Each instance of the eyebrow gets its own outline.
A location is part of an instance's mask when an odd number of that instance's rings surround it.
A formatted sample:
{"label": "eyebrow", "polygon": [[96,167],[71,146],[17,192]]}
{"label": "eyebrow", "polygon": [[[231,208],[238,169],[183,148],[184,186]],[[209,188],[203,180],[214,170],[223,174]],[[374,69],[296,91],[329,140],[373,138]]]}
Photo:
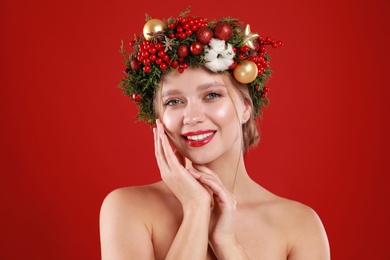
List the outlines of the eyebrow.
{"label": "eyebrow", "polygon": [[[198,92],[199,91],[206,90],[212,87],[221,87],[225,88],[227,87],[223,84],[218,82],[211,82],[203,84],[202,84],[197,87]],[[182,93],[182,91],[178,89],[171,89],[173,90],[168,90],[163,92],[162,95],[162,97],[164,97],[172,95],[177,95]]]}

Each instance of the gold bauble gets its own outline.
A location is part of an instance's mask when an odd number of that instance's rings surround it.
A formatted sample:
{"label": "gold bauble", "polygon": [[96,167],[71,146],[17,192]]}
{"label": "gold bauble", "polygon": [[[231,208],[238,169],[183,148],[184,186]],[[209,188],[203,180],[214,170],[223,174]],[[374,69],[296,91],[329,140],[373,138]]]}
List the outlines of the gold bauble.
{"label": "gold bauble", "polygon": [[148,21],[147,21],[143,29],[143,34],[146,40],[149,40],[153,38],[153,34],[161,31],[165,31],[167,28],[167,26],[165,22],[161,20],[157,19],[152,19]]}
{"label": "gold bauble", "polygon": [[256,78],[258,74],[258,70],[257,66],[254,62],[245,60],[246,61],[243,61],[235,67],[233,72],[235,79],[241,83],[246,84],[251,82]]}

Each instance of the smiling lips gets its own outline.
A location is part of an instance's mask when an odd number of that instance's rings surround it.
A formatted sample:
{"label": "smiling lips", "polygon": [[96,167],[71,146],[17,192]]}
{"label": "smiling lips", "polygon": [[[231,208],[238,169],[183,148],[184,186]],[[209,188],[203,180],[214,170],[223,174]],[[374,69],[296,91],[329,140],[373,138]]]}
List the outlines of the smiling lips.
{"label": "smiling lips", "polygon": [[213,138],[215,134],[215,131],[209,130],[203,131],[205,130],[200,130],[202,131],[190,132],[183,134],[188,145],[192,147],[199,147],[204,145],[210,142]]}

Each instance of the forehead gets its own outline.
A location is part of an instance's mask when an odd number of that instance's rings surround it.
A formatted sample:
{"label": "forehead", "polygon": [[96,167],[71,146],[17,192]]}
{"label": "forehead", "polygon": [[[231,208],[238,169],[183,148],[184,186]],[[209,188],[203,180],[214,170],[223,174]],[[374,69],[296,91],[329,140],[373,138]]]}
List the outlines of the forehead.
{"label": "forehead", "polygon": [[225,82],[220,74],[209,72],[204,69],[200,68],[188,68],[182,73],[175,72],[171,72],[164,76],[162,83],[162,90],[163,92],[170,89],[181,89],[185,87],[185,89],[194,88],[204,85],[216,83],[214,84],[219,85],[225,85]]}

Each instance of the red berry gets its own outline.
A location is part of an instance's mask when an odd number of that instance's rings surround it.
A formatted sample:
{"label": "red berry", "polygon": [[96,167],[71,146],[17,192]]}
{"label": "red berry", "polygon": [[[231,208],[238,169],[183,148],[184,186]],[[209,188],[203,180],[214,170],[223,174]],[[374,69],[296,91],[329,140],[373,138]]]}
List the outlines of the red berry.
{"label": "red berry", "polygon": [[158,58],[159,57],[163,58],[166,54],[165,54],[164,50],[159,50],[158,54]]}
{"label": "red berry", "polygon": [[166,70],[167,68],[167,64],[166,63],[162,63],[161,65],[160,63],[160,69],[162,70]]}
{"label": "red berry", "polygon": [[149,57],[149,51],[146,50],[142,52],[142,57],[146,58]]}
{"label": "red berry", "polygon": [[153,54],[154,55],[152,55],[148,58],[152,61],[155,61],[157,58],[157,56]]}
{"label": "red berry", "polygon": [[195,55],[199,54],[202,50],[202,48],[203,48],[201,43],[199,42],[193,42],[190,47],[191,54],[192,52]]}
{"label": "red berry", "polygon": [[148,73],[149,71],[150,73],[151,67],[149,65],[145,65],[143,68],[144,72]]}
{"label": "red berry", "polygon": [[249,46],[245,45],[246,46],[242,46],[240,49],[240,52],[246,53],[249,52],[250,49]]}
{"label": "red berry", "polygon": [[142,99],[141,95],[133,93],[132,96],[133,100],[137,102],[141,101]]}
{"label": "red berry", "polygon": [[233,59],[233,61],[231,65],[230,64],[229,69],[234,69],[237,65],[237,63],[235,59]]}

